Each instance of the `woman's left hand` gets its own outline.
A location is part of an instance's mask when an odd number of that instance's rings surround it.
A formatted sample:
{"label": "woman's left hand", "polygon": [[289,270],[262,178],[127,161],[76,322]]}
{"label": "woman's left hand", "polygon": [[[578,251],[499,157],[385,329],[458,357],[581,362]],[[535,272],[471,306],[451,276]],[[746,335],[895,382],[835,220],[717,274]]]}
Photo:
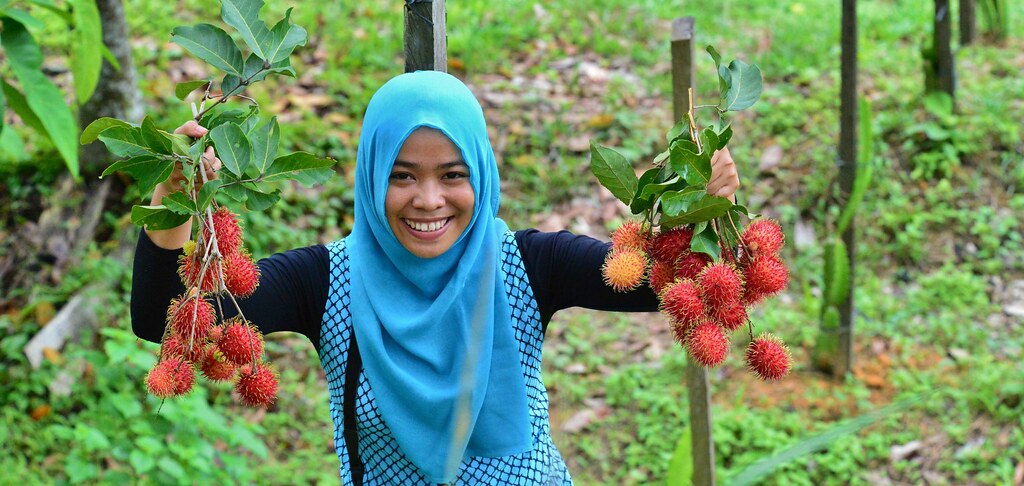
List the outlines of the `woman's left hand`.
{"label": "woman's left hand", "polygon": [[736,166],[731,156],[727,147],[714,152],[711,162],[712,168],[711,179],[706,188],[708,194],[724,197],[735,203],[735,194],[740,185]]}

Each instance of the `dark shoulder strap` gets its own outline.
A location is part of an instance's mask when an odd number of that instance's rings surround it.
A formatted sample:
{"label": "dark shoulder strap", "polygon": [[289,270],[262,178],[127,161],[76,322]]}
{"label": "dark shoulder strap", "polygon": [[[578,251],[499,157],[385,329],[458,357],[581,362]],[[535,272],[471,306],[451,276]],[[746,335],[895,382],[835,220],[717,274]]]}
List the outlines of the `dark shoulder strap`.
{"label": "dark shoulder strap", "polygon": [[356,399],[360,372],[362,367],[361,358],[358,348],[354,328],[351,333],[345,376],[343,415],[343,432],[350,465],[352,479],[355,486],[362,486],[363,481],[364,465],[359,455],[358,436],[356,417]]}

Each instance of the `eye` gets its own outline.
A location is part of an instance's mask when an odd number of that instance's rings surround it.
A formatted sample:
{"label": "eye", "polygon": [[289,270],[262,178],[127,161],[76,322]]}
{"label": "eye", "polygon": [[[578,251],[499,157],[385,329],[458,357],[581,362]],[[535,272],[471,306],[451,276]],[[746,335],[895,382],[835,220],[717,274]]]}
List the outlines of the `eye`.
{"label": "eye", "polygon": [[407,172],[392,172],[389,177],[390,180],[403,181],[412,180],[413,178],[411,174]]}
{"label": "eye", "polygon": [[463,171],[452,171],[447,173],[442,177],[445,179],[452,179],[456,180],[459,179],[468,178],[469,174]]}

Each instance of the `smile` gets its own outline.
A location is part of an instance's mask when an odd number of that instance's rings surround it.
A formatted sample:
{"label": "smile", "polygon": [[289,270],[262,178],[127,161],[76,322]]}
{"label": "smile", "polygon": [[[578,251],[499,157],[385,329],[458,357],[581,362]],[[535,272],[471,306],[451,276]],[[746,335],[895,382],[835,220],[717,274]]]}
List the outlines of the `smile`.
{"label": "smile", "polygon": [[446,218],[444,219],[428,222],[419,222],[406,219],[401,219],[407,227],[417,232],[424,233],[432,233],[437,232],[445,228],[451,219],[452,218]]}

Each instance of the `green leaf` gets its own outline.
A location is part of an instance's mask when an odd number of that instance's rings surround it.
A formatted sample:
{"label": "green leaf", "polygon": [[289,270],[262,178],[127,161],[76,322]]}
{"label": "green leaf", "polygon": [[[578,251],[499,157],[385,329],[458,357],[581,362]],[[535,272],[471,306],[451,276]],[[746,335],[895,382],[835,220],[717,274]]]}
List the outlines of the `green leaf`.
{"label": "green leaf", "polygon": [[669,143],[670,144],[678,138],[684,135],[688,135],[690,127],[688,119],[685,117],[675,124],[666,134],[666,138]]}
{"label": "green leaf", "polygon": [[10,108],[18,115],[27,126],[31,128],[37,133],[47,138],[48,137],[40,119],[33,113],[26,100],[23,94],[5,80],[0,79],[0,83],[2,83],[3,88],[2,90]]}
{"label": "green leaf", "polygon": [[870,185],[873,174],[872,162],[874,150],[874,134],[871,119],[871,107],[866,99],[861,98],[859,105],[859,145],[857,167],[854,184],[848,199],[837,221],[836,228],[836,234],[842,234],[852,221]]}
{"label": "green leaf", "polygon": [[651,193],[646,190],[648,186],[658,179],[660,173],[662,168],[656,167],[647,170],[640,176],[638,181],[637,192],[629,204],[632,214],[638,214],[651,208],[656,198]]}
{"label": "green leaf", "polygon": [[711,159],[710,152],[705,151],[701,153],[697,153],[696,145],[689,141],[678,141],[672,145],[669,165],[673,171],[683,177],[687,184],[705,187],[710,180],[711,176]]}
{"label": "green leaf", "polygon": [[793,445],[778,451],[771,456],[757,461],[744,469],[737,475],[730,480],[729,484],[740,486],[759,484],[775,470],[797,459],[826,448],[837,439],[853,434],[881,419],[894,415],[910,407],[935,392],[915,396],[892,404],[872,412],[864,414],[833,427],[822,433],[807,437]]}
{"label": "green leaf", "polygon": [[186,49],[194,55],[227,73],[240,77],[243,70],[243,62],[242,55],[236,44],[224,30],[209,24],[199,24],[194,26],[180,26],[173,29],[172,34],[172,41]]}
{"label": "green leaf", "polygon": [[850,287],[850,266],[845,244],[840,237],[835,237],[833,243],[826,245],[826,268],[828,269],[826,275],[830,276],[827,284],[828,292],[824,294],[825,299],[827,303],[834,306],[838,306],[846,300]]}
{"label": "green leaf", "polygon": [[129,456],[129,463],[137,474],[144,474],[155,467],[155,460],[147,454],[138,450],[132,450]]}
{"label": "green leaf", "polygon": [[254,54],[271,63],[277,62],[288,57],[295,47],[299,45],[305,45],[306,39],[306,31],[297,25],[290,25],[290,17],[291,9],[286,10],[285,18],[280,21],[271,30],[259,17],[259,12],[262,8],[263,0],[223,0],[221,14],[224,21],[239,31],[243,39]]}
{"label": "green leaf", "polygon": [[[3,21],[3,29],[0,33],[0,42],[9,65],[25,91],[24,97],[29,108],[37,117],[41,126],[45,129],[42,133],[50,139],[64,160],[69,170],[75,179],[79,179],[78,142],[78,124],[64,100],[63,93],[41,72],[42,62],[42,54],[36,42],[20,22],[8,18]],[[6,97],[11,98],[8,91]]]}
{"label": "green leaf", "polygon": [[36,30],[41,30],[45,28],[45,24],[31,15],[27,12],[18,9],[8,8],[7,9],[5,4],[3,7],[0,7],[0,17],[7,16],[24,25],[29,28]]}
{"label": "green leaf", "polygon": [[212,82],[208,80],[196,80],[192,81],[189,81],[178,83],[175,88],[175,94],[178,99],[183,101],[194,91],[202,87],[209,85]]}
{"label": "green leaf", "polygon": [[139,130],[146,145],[152,152],[159,154],[169,155],[173,153],[171,140],[163,135],[153,122],[150,116],[145,117]]}
{"label": "green leaf", "polygon": [[0,131],[0,154],[7,154],[9,160],[20,161],[25,159],[24,143],[15,130],[8,129],[6,130]]}
{"label": "green leaf", "polygon": [[331,167],[337,162],[329,158],[321,158],[307,152],[295,152],[275,159],[264,173],[263,180],[269,182],[284,180],[296,180],[308,187],[314,184],[323,182],[333,174]]}
{"label": "green leaf", "polygon": [[749,65],[738,59],[731,62],[727,69],[730,82],[727,89],[721,96],[719,107],[720,111],[738,111],[748,108],[758,101],[762,91],[762,75],[757,65]]}
{"label": "green leaf", "polygon": [[280,129],[276,117],[272,117],[269,121],[249,132],[248,136],[251,143],[253,153],[252,162],[259,175],[264,174],[273,162],[277,155],[280,136]]}
{"label": "green leaf", "polygon": [[172,147],[173,154],[189,157],[191,152],[191,148],[193,143],[193,139],[187,135],[170,133],[159,129],[159,134],[169,141]]}
{"label": "green leaf", "polygon": [[665,483],[667,486],[690,485],[693,469],[692,458],[691,429],[689,426],[685,426],[677,442],[676,447],[670,461]]}
{"label": "green leaf", "polygon": [[202,212],[207,208],[213,199],[214,195],[222,184],[222,181],[218,179],[214,179],[203,184],[197,197],[198,211]]}
{"label": "green leaf", "polygon": [[715,130],[718,137],[717,151],[726,147],[731,138],[734,133],[730,122],[724,128]]}
{"label": "green leaf", "polygon": [[729,82],[728,77],[730,73],[721,66],[721,55],[712,45],[708,45],[706,49],[711,56],[716,66],[716,71],[719,75],[719,89],[720,95],[726,92]]}
{"label": "green leaf", "polygon": [[162,160],[150,155],[144,155],[118,161],[108,167],[100,177],[104,177],[116,171],[122,171],[132,176],[138,182],[140,196],[144,198],[154,189],[156,185],[166,180],[173,171],[174,163],[167,160]]}
{"label": "green leaf", "polygon": [[179,226],[188,221],[189,216],[177,214],[162,205],[158,206],[149,206],[133,205],[131,213],[131,219],[133,223],[139,226],[144,226],[151,230],[156,230],[171,229]]}
{"label": "green leaf", "polygon": [[168,209],[180,215],[191,215],[198,212],[195,202],[190,199],[188,195],[181,191],[177,191],[167,195],[162,200],[163,205]]}
{"label": "green leaf", "polygon": [[145,138],[142,134],[141,128],[118,126],[114,126],[101,131],[98,137],[105,145],[108,150],[114,154],[121,157],[133,157],[145,155],[153,155]]}
{"label": "green leaf", "polygon": [[99,134],[108,128],[115,127],[120,127],[130,129],[134,127],[126,122],[115,118],[103,117],[92,121],[83,131],[80,138],[80,144],[85,145],[91,143],[97,140]]}
{"label": "green leaf", "polygon": [[728,211],[732,204],[728,199],[717,196],[706,195],[705,197],[689,205],[685,212],[681,212],[676,216],[667,218],[662,224],[666,222],[671,226],[709,221],[723,215]]}
{"label": "green leaf", "polygon": [[631,166],[622,155],[612,149],[591,142],[591,154],[590,169],[599,182],[621,201],[627,205],[631,201],[636,191],[638,180]]}
{"label": "green leaf", "polygon": [[217,154],[226,168],[235,175],[239,176],[243,175],[252,158],[252,148],[243,130],[236,123],[226,123],[217,126],[209,132],[210,139],[214,142]]}
{"label": "green leaf", "polygon": [[71,46],[70,65],[74,80],[74,87],[78,104],[82,105],[91,97],[99,81],[102,64],[102,52],[96,47],[103,45],[100,15],[95,0],[72,0],[71,4],[74,21],[73,39]]}
{"label": "green leaf", "polygon": [[251,190],[250,188],[245,203],[246,209],[250,211],[262,211],[268,208],[280,200],[280,191],[276,190],[270,193],[266,193],[256,190]]}
{"label": "green leaf", "polygon": [[707,153],[709,158],[709,162],[710,164],[710,159],[713,154],[719,147],[719,140],[716,131],[711,127],[707,127],[700,133],[700,137],[703,148],[703,152]]}
{"label": "green leaf", "polygon": [[700,186],[688,186],[681,190],[666,192],[661,197],[661,207],[666,216],[671,217],[675,217],[687,211],[693,203],[699,201],[706,196],[705,188]]}
{"label": "green leaf", "polygon": [[715,260],[720,259],[720,252],[719,239],[712,227],[706,226],[703,231],[695,234],[691,241],[691,251],[698,253],[703,253],[709,255]]}

